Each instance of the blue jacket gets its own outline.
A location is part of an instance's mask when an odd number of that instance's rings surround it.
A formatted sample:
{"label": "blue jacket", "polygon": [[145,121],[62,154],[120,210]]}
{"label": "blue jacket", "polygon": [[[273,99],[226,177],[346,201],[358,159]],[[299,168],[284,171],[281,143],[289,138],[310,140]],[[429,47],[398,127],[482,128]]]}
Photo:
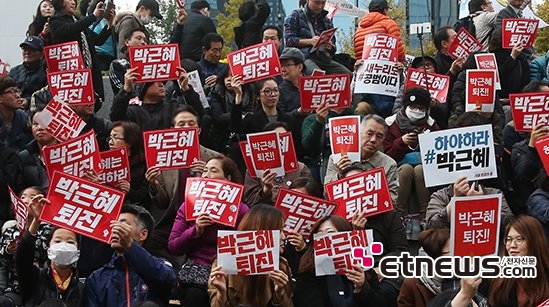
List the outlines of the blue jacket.
{"label": "blue jacket", "polygon": [[[289,16],[287,16],[284,23],[285,41],[287,47],[295,47],[300,48],[306,59],[309,55],[309,52],[312,46],[299,47],[298,44],[300,39],[309,39],[316,35],[320,35],[323,31],[328,30],[333,28],[333,22],[327,17],[328,11],[324,10],[316,16],[313,16],[306,4],[305,9],[296,9],[291,12]],[[335,35],[332,38],[332,42],[334,46],[332,50],[332,54],[336,52]],[[309,21],[310,21],[315,33],[311,33],[311,30],[309,26]]]}
{"label": "blue jacket", "polygon": [[153,256],[137,243],[133,242],[130,248],[122,255],[114,254],[110,262],[102,268],[97,270],[90,275],[86,282],[86,289],[89,307],[100,307],[105,306],[114,307],[118,306],[123,307],[127,306],[127,293],[126,280],[128,277],[130,285],[129,289],[130,295],[131,305],[148,300],[153,301],[160,306],[167,306],[170,293],[176,280],[176,275],[174,270],[168,262]]}
{"label": "blue jacket", "polygon": [[547,73],[547,68],[549,61],[549,50],[546,55],[547,56],[541,57],[539,57],[531,61],[529,65],[530,69],[530,79],[531,81],[536,80],[540,80],[549,81]]}

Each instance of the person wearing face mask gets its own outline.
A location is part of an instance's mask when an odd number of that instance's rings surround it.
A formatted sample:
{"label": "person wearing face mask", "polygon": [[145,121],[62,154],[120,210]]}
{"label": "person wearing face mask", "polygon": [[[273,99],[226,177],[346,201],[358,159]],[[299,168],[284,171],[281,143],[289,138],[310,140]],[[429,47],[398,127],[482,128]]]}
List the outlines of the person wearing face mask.
{"label": "person wearing face mask", "polygon": [[77,234],[70,230],[62,228],[56,228],[52,230],[47,253],[49,261],[45,267],[39,268],[33,264],[38,230],[41,223],[39,217],[44,205],[51,202],[40,194],[31,198],[31,202],[28,209],[29,215],[32,220],[17,247],[15,254],[15,266],[19,281],[19,286],[24,306],[36,306],[46,299],[51,298],[59,298],[63,300],[70,306],[79,306],[84,296],[84,286],[79,281],[78,273],[74,265],[80,257]]}
{"label": "person wearing face mask", "polygon": [[426,89],[419,87],[414,87],[409,89],[404,93],[403,100],[403,107],[395,114],[389,117],[385,120],[389,128],[383,143],[385,153],[394,159],[398,164],[398,179],[399,183],[397,200],[395,208],[399,216],[404,217],[408,212],[408,203],[413,190],[414,190],[419,204],[421,218],[424,219],[426,208],[430,198],[430,194],[425,186],[419,149],[418,134],[428,131],[434,131],[439,130],[437,123],[429,115],[430,104],[432,100],[430,93]]}

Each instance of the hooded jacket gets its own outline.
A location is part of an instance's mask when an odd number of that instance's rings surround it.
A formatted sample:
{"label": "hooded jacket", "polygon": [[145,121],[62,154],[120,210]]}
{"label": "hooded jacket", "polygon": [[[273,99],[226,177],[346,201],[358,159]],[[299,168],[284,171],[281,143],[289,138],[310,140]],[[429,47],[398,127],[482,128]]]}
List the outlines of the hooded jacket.
{"label": "hooded jacket", "polygon": [[398,60],[401,62],[405,62],[405,50],[401,39],[400,28],[398,24],[388,16],[378,12],[370,12],[363,17],[357,30],[354,37],[355,55],[356,59],[361,59],[364,43],[365,35],[373,33],[384,33],[393,35],[399,38],[397,47],[398,53]]}

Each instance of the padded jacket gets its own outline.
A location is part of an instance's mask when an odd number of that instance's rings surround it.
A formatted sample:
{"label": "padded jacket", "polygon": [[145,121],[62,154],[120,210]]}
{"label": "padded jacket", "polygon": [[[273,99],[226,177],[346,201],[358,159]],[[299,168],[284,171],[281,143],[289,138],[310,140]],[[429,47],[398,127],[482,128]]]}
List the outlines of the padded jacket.
{"label": "padded jacket", "polygon": [[393,35],[399,38],[397,47],[398,53],[398,60],[401,62],[405,62],[405,50],[401,39],[400,28],[398,24],[388,16],[378,12],[370,12],[363,17],[360,23],[359,27],[356,31],[354,39],[355,53],[355,57],[361,60],[365,36],[372,33],[384,33]]}

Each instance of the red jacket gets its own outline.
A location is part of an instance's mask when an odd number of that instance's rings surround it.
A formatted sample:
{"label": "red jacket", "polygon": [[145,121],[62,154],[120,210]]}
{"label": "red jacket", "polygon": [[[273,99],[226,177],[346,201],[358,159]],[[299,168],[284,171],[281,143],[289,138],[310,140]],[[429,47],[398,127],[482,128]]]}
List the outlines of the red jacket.
{"label": "red jacket", "polygon": [[365,36],[372,33],[384,33],[393,35],[399,38],[397,49],[398,49],[398,60],[401,62],[405,62],[405,50],[401,38],[399,25],[388,16],[378,12],[370,12],[363,17],[358,28],[355,33],[354,41],[355,51],[355,58],[361,60]]}

